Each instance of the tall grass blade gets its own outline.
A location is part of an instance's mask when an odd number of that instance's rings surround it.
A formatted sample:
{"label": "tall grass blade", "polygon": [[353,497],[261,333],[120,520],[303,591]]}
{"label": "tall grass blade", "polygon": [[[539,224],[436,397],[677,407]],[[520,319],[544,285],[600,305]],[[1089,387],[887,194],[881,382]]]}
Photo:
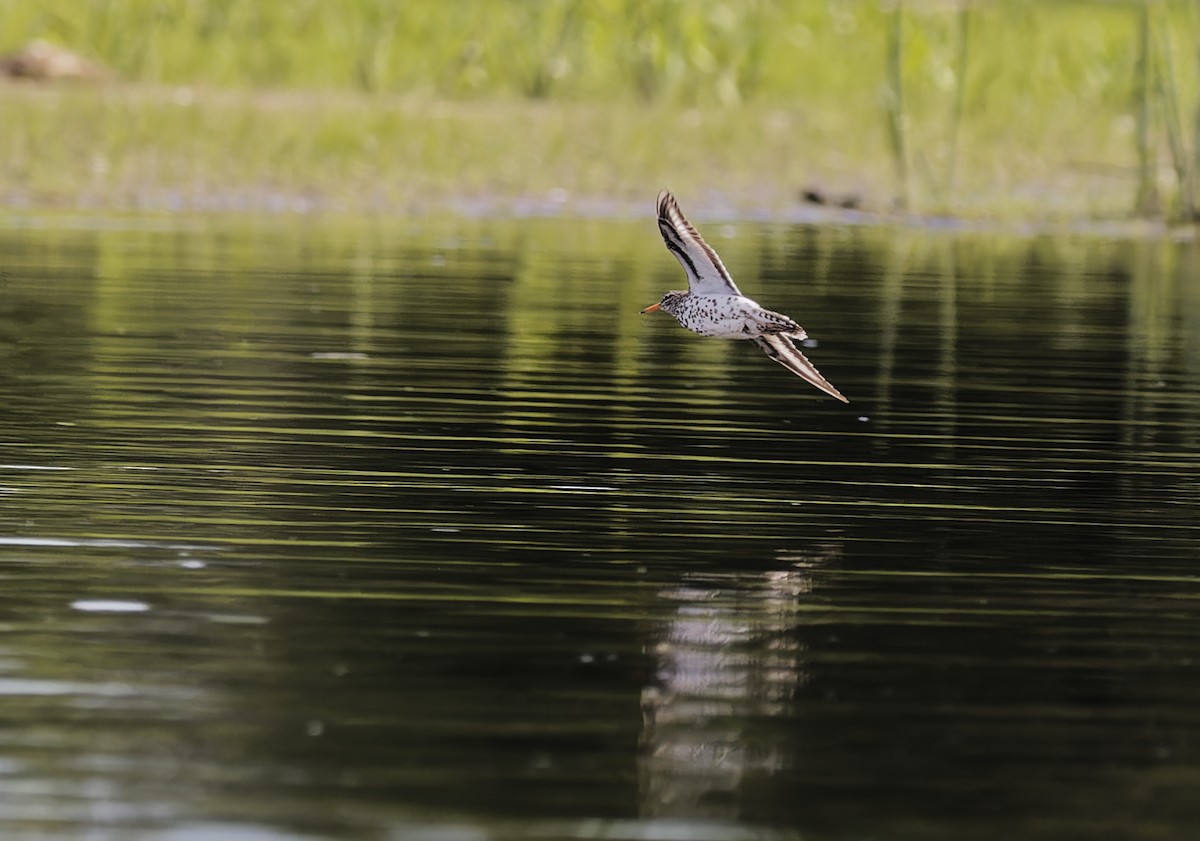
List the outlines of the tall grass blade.
{"label": "tall grass blade", "polygon": [[949,125],[947,176],[945,191],[952,203],[957,197],[958,167],[958,145],[966,97],[966,82],[969,54],[970,15],[970,0],[961,0],[957,15],[957,34],[958,42],[954,68],[955,78],[955,99]]}
{"label": "tall grass blade", "polygon": [[1167,136],[1177,187],[1177,213],[1182,219],[1194,218],[1196,209],[1195,192],[1195,174],[1192,164],[1192,159],[1188,152],[1179,102],[1179,94],[1169,33],[1165,28],[1168,24],[1160,20],[1155,29],[1155,54],[1159,59],[1155,64],[1158,97],[1162,104],[1163,121]]}
{"label": "tall grass blade", "polygon": [[1153,114],[1152,45],[1150,11],[1148,2],[1141,2],[1138,7],[1138,39],[1135,66],[1135,104],[1136,120],[1135,137],[1138,161],[1138,185],[1136,201],[1136,213],[1145,216],[1154,215],[1158,210],[1158,199],[1156,185],[1156,157],[1152,138]]}
{"label": "tall grass blade", "polygon": [[898,209],[904,211],[910,208],[910,181],[907,146],[903,80],[903,0],[896,0],[890,11],[890,18],[887,33],[887,86],[885,99],[889,146],[894,162],[898,192],[896,204]]}

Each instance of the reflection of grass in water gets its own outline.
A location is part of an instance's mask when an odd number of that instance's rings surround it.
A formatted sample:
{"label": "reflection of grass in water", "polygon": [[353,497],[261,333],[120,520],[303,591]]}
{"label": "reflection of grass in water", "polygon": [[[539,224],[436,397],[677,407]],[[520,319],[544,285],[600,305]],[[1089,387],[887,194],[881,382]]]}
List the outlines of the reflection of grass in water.
{"label": "reflection of grass in water", "polygon": [[[106,227],[85,233],[43,220],[34,226],[39,253],[95,255],[88,329],[119,358],[128,336],[173,336],[219,315],[228,329],[200,335],[220,355],[279,363],[257,336],[279,332],[299,337],[305,351],[363,351],[381,365],[399,362],[377,357],[398,317],[446,354],[474,353],[500,366],[498,384],[508,391],[584,406],[605,388],[622,397],[596,410],[636,419],[639,402],[653,399],[644,377],[676,374],[699,380],[688,400],[727,402],[709,375],[748,360],[765,365],[752,348],[702,339],[638,311],[681,280],[683,273],[665,250],[652,220],[480,219],[431,215],[415,226],[386,218],[333,217],[315,225],[301,217],[267,216],[244,219],[218,215],[168,218],[164,228]],[[970,372],[957,373],[959,360],[994,341],[1045,342],[1057,352],[1083,353],[1124,342],[1130,359],[1131,417],[1147,411],[1172,413],[1171,424],[1198,414],[1185,384],[1200,378],[1200,306],[1195,249],[1166,238],[1030,237],[975,233],[936,234],[917,228],[736,225],[727,238],[719,225],[702,224],[745,291],[765,304],[797,314],[822,345],[815,356],[853,385],[855,404],[888,404],[895,389],[925,382],[934,401],[951,400]],[[302,324],[280,328],[278,302],[301,296],[319,312],[344,312],[359,327],[336,342]],[[560,360],[592,359],[595,384],[576,383],[566,394],[556,384]],[[466,329],[446,294],[473,300],[475,309],[495,316],[480,333]],[[160,284],[148,297],[146,277],[160,277],[164,250],[185,270],[180,278],[204,277],[204,283]],[[1128,311],[1126,328],[1103,321],[1107,300]],[[1047,302],[1059,313],[1052,321],[1029,316],[1030,300]],[[863,254],[881,278],[866,285],[849,277],[862,268]],[[0,228],[0,244],[11,247],[27,235]],[[332,282],[309,287],[314,272]],[[1162,430],[1151,424],[1141,431],[1152,437]],[[1156,384],[1169,383],[1166,403]],[[541,422],[526,413],[518,424]],[[795,272],[802,252],[805,273]]]}
{"label": "reflection of grass in water", "polygon": [[[1169,139],[1174,162],[1188,161],[1186,131],[1197,95],[1195,9],[1181,0],[1155,5],[1153,39],[1140,39],[1137,4],[1015,2],[971,5],[953,4],[786,3],[647,0],[513,2],[458,0],[449,14],[445,4],[347,0],[338,4],[161,0],[147,4],[80,4],[72,0],[15,0],[0,9],[1,48],[43,35],[78,48],[112,66],[123,79],[150,86],[92,101],[86,92],[9,97],[0,115],[13,130],[0,140],[9,185],[45,195],[75,196],[83,185],[118,198],[166,187],[202,192],[233,185],[326,193],[368,207],[376,197],[402,203],[421,191],[523,194],[561,185],[579,194],[640,195],[666,183],[789,199],[804,182],[865,189],[868,201],[880,207],[907,191],[915,208],[1010,214],[1038,209],[1104,215],[1128,211],[1139,182],[1134,96],[1141,89],[1147,114],[1161,107],[1170,136],[1149,131],[1142,152]],[[173,105],[155,92],[179,84],[232,88],[308,88],[312,95],[195,93],[192,106]],[[890,112],[880,100],[889,79],[904,101]],[[888,66],[890,34],[903,34],[902,50]],[[1154,67],[1135,73],[1150,44]],[[1153,169],[1145,178],[1189,178]]]}

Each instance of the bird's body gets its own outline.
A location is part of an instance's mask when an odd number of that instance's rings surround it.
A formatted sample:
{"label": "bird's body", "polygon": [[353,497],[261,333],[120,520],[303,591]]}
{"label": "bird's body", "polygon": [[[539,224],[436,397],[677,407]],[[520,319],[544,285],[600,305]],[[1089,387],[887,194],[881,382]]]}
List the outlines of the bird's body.
{"label": "bird's body", "polygon": [[808,337],[804,329],[788,316],[766,309],[741,293],[716,253],[684,217],[671,193],[664,190],[658,197],[658,224],[667,248],[683,266],[689,282],[689,290],[667,292],[659,302],[644,309],[643,313],[661,310],[675,317],[682,326],[702,336],[753,341],[771,358],[819,389],[844,402],[849,402],[834,386],[827,381],[793,343]]}
{"label": "bird's body", "polygon": [[807,336],[801,327],[787,316],[765,309],[749,298],[741,295],[699,295],[688,292],[671,292],[658,305],[661,310],[674,316],[682,326],[703,336],[732,339],[750,339],[763,334],[783,333],[803,340]]}

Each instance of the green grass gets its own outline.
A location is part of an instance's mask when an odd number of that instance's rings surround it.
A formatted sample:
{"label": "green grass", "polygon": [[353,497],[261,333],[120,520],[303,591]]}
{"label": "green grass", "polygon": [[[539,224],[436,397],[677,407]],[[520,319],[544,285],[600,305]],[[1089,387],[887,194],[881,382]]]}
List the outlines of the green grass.
{"label": "green grass", "polygon": [[854,0],[790,3],[761,0],[449,0],[445,2],[274,0],[3,0],[0,4],[0,51],[43,36],[110,66],[120,81],[65,90],[9,86],[0,91],[0,196],[40,204],[263,204],[318,195],[328,207],[399,208],[465,196],[517,198],[561,188],[576,198],[641,199],[666,184],[758,207],[787,204],[806,183],[863,192],[869,205],[885,210],[906,195],[913,210],[979,216],[1126,216],[1151,189],[1167,211],[1185,216],[1196,203],[1184,193],[1195,182],[1200,12],[1185,0],[1158,1],[1146,12],[1135,2],[909,2],[897,8]]}

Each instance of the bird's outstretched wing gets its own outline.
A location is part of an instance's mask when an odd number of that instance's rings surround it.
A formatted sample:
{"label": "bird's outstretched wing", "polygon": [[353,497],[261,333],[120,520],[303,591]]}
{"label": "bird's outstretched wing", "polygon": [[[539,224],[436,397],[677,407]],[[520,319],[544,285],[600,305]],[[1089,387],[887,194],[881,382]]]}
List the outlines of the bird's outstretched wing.
{"label": "bird's outstretched wing", "polygon": [[760,336],[752,339],[769,357],[817,388],[837,399],[845,403],[851,402],[822,376],[818,370],[792,342],[788,337],[778,334]]}
{"label": "bird's outstretched wing", "polygon": [[690,292],[697,295],[742,295],[716,253],[703,239],[682,213],[673,195],[665,190],[659,193],[657,202],[658,226],[667,248],[678,260],[687,274]]}

